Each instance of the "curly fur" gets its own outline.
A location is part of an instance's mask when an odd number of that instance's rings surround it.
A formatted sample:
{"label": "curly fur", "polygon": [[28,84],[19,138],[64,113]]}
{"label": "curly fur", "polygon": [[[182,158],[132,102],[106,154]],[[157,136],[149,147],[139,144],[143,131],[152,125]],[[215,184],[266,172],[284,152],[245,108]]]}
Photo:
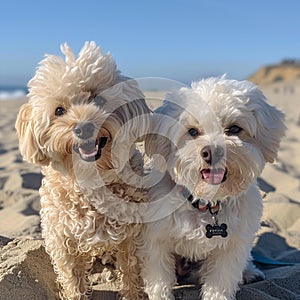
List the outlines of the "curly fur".
{"label": "curly fur", "polygon": [[[44,178],[40,189],[41,199],[41,217],[42,231],[47,251],[51,257],[61,290],[61,297],[65,299],[87,299],[92,290],[88,278],[95,257],[113,257],[122,279],[122,296],[126,299],[141,299],[142,292],[136,253],[136,239],[141,230],[141,220],[138,211],[147,199],[147,190],[138,184],[138,178],[143,174],[143,159],[134,144],[146,131],[149,125],[148,116],[149,110],[135,81],[121,76],[111,55],[103,55],[101,49],[92,42],[85,44],[77,58],[66,44],[60,47],[66,58],[49,55],[42,61],[34,77],[29,83],[29,101],[21,107],[16,123],[21,154],[29,162],[41,165]],[[99,141],[103,141],[100,158],[95,161],[88,161],[91,154],[82,148],[85,143],[98,143],[99,150]],[[83,139],[75,129],[77,125],[92,124],[93,132],[88,132],[89,136]]]}
{"label": "curly fur", "polygon": [[[182,88],[178,92],[169,95],[162,106],[155,111],[152,132],[146,142],[146,150],[153,158],[155,167],[159,167],[162,172],[166,170],[163,180],[150,190],[149,208],[144,220],[146,224],[138,252],[142,262],[142,275],[144,279],[145,289],[151,300],[174,299],[171,288],[175,282],[175,259],[174,254],[202,262],[199,272],[202,299],[209,300],[234,299],[238,286],[242,281],[242,274],[250,257],[250,252],[255,235],[259,228],[262,211],[262,202],[256,181],[266,162],[273,162],[277,153],[280,140],[284,133],[283,113],[268,104],[262,92],[250,82],[230,80],[222,77],[208,79],[193,83],[191,88]],[[217,236],[206,238],[206,224],[213,224],[212,215],[207,208],[207,204],[216,205],[219,201],[220,207],[218,214],[218,222],[228,224],[228,236],[224,238]],[[245,282],[260,274],[250,263],[245,272]],[[185,187],[193,197],[194,202],[197,198],[201,209],[194,208],[182,191]]]}

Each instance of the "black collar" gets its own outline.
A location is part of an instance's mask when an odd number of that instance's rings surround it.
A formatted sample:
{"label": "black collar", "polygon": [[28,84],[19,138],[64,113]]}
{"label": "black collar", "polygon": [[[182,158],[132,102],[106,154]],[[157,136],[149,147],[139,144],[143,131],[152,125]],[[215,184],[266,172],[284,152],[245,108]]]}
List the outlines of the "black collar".
{"label": "black collar", "polygon": [[190,192],[186,187],[182,187],[182,186],[178,189],[180,190],[182,195],[187,201],[191,203],[191,205],[202,212],[206,212],[208,210],[210,213],[215,215],[218,214],[218,213],[220,209],[220,201],[218,200],[216,205],[212,206],[212,205],[209,201],[208,203],[203,199],[200,198],[194,199],[193,195]]}

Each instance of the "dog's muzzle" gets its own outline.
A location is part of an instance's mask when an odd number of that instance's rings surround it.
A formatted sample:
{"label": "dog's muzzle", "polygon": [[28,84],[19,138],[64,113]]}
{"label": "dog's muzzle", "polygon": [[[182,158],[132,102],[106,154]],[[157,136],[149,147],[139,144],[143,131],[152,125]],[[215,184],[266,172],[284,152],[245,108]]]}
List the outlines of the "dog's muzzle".
{"label": "dog's muzzle", "polygon": [[94,135],[95,127],[92,123],[88,122],[82,122],[84,123],[79,123],[74,127],[73,131],[77,138],[78,137],[83,142],[75,144],[74,144],[73,148],[75,152],[79,154],[82,160],[89,162],[95,161],[99,159],[101,156],[101,149],[105,146],[107,141],[107,137],[101,137],[96,139],[91,139]]}
{"label": "dog's muzzle", "polygon": [[207,183],[213,185],[218,185],[224,182],[227,178],[227,169],[224,167],[215,167],[224,159],[225,153],[224,148],[218,145],[217,146],[213,145],[205,145],[201,150],[200,154],[203,160],[207,165],[208,167],[201,170],[202,179]]}
{"label": "dog's muzzle", "polygon": [[202,148],[200,154],[203,159],[206,163],[210,165],[214,165],[218,163],[219,161],[223,159],[225,154],[224,150],[221,146],[217,146],[207,145]]}
{"label": "dog's muzzle", "polygon": [[83,122],[76,124],[73,129],[74,134],[79,138],[85,140],[89,139],[90,138],[94,135],[95,127],[93,123],[89,122]]}

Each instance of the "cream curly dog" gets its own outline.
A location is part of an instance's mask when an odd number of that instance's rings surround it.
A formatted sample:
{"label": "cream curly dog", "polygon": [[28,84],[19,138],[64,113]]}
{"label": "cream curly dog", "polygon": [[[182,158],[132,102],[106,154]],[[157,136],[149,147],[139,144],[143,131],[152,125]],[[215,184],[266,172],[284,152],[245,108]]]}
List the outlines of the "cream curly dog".
{"label": "cream curly dog", "polygon": [[242,274],[245,269],[245,280],[261,274],[250,266],[246,269],[255,235],[260,226],[260,220],[262,213],[262,200],[255,181],[262,171],[266,162],[273,162],[277,154],[280,140],[284,133],[283,113],[267,103],[265,97],[257,87],[249,82],[230,80],[222,77],[208,79],[193,83],[191,88],[182,88],[177,92],[169,95],[162,106],[155,111],[152,132],[157,133],[147,140],[147,151],[153,155],[153,167],[166,172],[161,182],[151,189],[148,212],[144,219],[147,223],[143,232],[143,239],[138,252],[142,260],[142,274],[145,284],[145,288],[150,300],[173,299],[172,288],[175,282],[175,257],[179,255],[194,260],[201,261],[199,275],[201,282],[201,299],[210,300],[234,299],[238,286],[242,281]]}
{"label": "cream curly dog", "polygon": [[122,296],[127,299],[140,299],[142,294],[136,252],[136,240],[141,228],[141,220],[137,212],[140,208],[139,204],[146,201],[148,192],[137,184],[144,168],[141,154],[137,151],[134,144],[146,131],[149,125],[148,118],[149,110],[136,83],[121,76],[111,55],[103,55],[101,49],[93,42],[85,44],[77,58],[66,44],[60,47],[66,58],[49,55],[42,61],[34,77],[29,83],[29,101],[21,107],[16,123],[21,154],[29,162],[41,165],[44,178],[40,189],[42,234],[45,240],[46,249],[51,257],[61,290],[61,297],[68,299],[87,299],[92,290],[87,277],[96,256],[106,259],[112,256],[122,276]]}

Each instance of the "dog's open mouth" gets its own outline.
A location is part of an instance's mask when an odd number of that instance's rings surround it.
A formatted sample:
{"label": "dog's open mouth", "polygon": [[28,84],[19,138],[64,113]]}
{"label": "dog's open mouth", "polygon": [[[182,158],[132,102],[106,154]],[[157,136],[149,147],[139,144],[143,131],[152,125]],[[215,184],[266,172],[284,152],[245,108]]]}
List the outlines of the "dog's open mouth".
{"label": "dog's open mouth", "polygon": [[215,169],[204,169],[201,171],[202,177],[205,182],[209,184],[216,185],[223,183],[226,180],[227,176],[227,169],[219,168]]}
{"label": "dog's open mouth", "polygon": [[83,143],[79,145],[74,145],[73,147],[74,151],[80,155],[81,159],[85,161],[90,162],[98,160],[101,156],[101,150],[105,145],[107,141],[107,137],[100,137],[102,138],[95,140],[97,141],[91,141]]}

